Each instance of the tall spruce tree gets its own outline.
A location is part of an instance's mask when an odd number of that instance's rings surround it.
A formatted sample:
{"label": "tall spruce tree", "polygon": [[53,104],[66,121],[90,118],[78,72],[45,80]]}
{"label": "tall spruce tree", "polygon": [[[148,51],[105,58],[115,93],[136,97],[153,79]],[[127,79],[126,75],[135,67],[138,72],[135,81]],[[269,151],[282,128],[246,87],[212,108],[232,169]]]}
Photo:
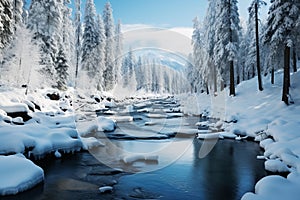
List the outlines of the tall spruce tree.
{"label": "tall spruce tree", "polygon": [[106,69],[105,69],[103,74],[104,82],[104,89],[107,91],[112,90],[116,82],[115,77],[116,77],[115,62],[115,34],[114,21],[113,17],[111,3],[107,2],[104,9],[103,13],[103,17],[105,33],[106,38],[105,53],[105,59]]}
{"label": "tall spruce tree", "polygon": [[239,48],[240,23],[238,10],[237,5],[237,0],[222,0],[217,3],[216,15],[218,19],[215,24],[215,39],[216,43],[214,49],[214,57],[215,63],[221,76],[223,80],[222,80],[225,84],[229,82],[230,86],[230,91],[229,95],[235,96],[235,82],[234,75],[235,71],[234,68],[234,64],[237,60],[237,52]]}
{"label": "tall spruce tree", "polygon": [[98,55],[97,54],[96,48],[98,44],[99,40],[97,29],[96,18],[96,12],[95,5],[93,0],[87,0],[86,2],[84,20],[84,28],[82,46],[82,61],[81,59],[82,70],[83,70],[87,73],[90,78],[94,78],[97,71],[97,65],[98,65],[95,59]]}

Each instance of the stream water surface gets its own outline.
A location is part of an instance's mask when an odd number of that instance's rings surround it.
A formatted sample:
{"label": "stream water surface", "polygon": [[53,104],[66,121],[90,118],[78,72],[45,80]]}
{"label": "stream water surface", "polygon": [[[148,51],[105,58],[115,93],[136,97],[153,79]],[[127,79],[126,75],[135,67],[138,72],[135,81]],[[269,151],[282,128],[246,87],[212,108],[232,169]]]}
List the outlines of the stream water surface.
{"label": "stream water surface", "polygon": [[[48,161],[44,160],[39,163],[45,171],[45,182],[31,190],[15,196],[6,197],[2,199],[110,199],[184,199],[211,200],[226,199],[231,200],[240,199],[245,192],[254,191],[255,183],[267,174],[264,169],[264,162],[255,158],[262,153],[257,143],[247,141],[219,140],[209,154],[203,158],[199,158],[199,153],[204,141],[196,139],[194,134],[176,135],[179,129],[189,131],[200,128],[194,124],[205,119],[193,116],[182,116],[178,109],[179,104],[173,98],[153,99],[134,105],[124,105],[109,109],[111,112],[98,112],[98,115],[109,117],[123,117],[116,130],[110,133],[94,133],[93,136],[98,138],[106,146],[94,148],[87,152],[82,152],[66,156],[61,159]],[[145,154],[158,156],[157,160],[146,161],[142,160],[128,164],[123,161],[124,157]],[[98,188],[103,186],[112,186],[114,191],[104,194],[100,193]],[[125,119],[132,117],[133,121]]]}

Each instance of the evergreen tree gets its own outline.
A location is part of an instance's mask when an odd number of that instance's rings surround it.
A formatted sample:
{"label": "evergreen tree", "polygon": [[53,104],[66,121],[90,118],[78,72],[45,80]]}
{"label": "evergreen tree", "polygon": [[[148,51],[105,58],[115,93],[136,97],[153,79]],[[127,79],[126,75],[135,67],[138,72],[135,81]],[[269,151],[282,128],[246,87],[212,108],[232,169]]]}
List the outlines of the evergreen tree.
{"label": "evergreen tree", "polygon": [[[297,25],[299,18],[300,13],[299,10],[299,0],[284,1],[286,0],[272,0],[271,5],[269,9],[269,15],[267,21],[267,25],[265,33],[265,42],[270,44],[271,50],[273,52],[283,52],[284,75],[283,84],[282,101],[289,105],[289,92],[290,80],[289,76],[290,72],[290,50],[296,40],[297,34]],[[272,58],[275,58],[274,54],[271,54]],[[277,63],[273,63],[279,65],[278,59],[277,58]]]}
{"label": "evergreen tree", "polygon": [[194,24],[194,29],[192,38],[193,50],[193,62],[195,69],[193,73],[192,74],[197,78],[193,78],[191,79],[197,83],[193,83],[196,84],[198,90],[200,90],[206,85],[208,80],[207,73],[207,68],[203,68],[202,59],[203,61],[203,51],[202,46],[203,48],[202,35],[201,30],[200,23],[197,17],[193,20]]}
{"label": "evergreen tree", "polygon": [[98,15],[97,20],[97,33],[99,38],[97,47],[96,48],[97,53],[96,62],[98,63],[97,74],[97,79],[98,85],[97,83],[98,90],[102,90],[104,86],[103,76],[103,72],[105,68],[105,51],[106,37],[104,31],[104,26],[103,21],[100,15]]}
{"label": "evergreen tree", "polygon": [[67,82],[69,74],[68,73],[69,67],[68,62],[66,58],[66,56],[64,52],[65,51],[62,45],[59,45],[59,50],[57,54],[56,63],[56,68],[57,76],[56,81],[57,79],[57,85],[58,89],[62,90],[66,90],[67,86]]}
{"label": "evergreen tree", "polygon": [[218,19],[215,24],[216,31],[215,40],[216,41],[214,49],[214,58],[215,64],[218,68],[218,72],[221,76],[222,80],[225,84],[229,82],[230,86],[230,95],[235,96],[234,68],[234,64],[237,60],[237,54],[239,47],[239,41],[240,29],[239,22],[240,24],[237,4],[237,0],[225,0],[221,1],[218,1],[216,10],[217,18]]}
{"label": "evergreen tree", "polygon": [[62,20],[60,12],[61,8],[59,3],[55,0],[32,0],[29,11],[28,26],[33,33],[33,39],[36,43],[40,45],[41,53],[41,60],[40,62],[43,67],[42,72],[45,76],[46,80],[45,81],[46,84],[53,84],[55,79],[55,64],[56,54],[58,51],[57,46],[61,39],[61,35],[59,34],[61,29],[61,22]]}
{"label": "evergreen tree", "polygon": [[86,3],[84,19],[84,30],[83,34],[82,51],[82,61],[81,59],[82,70],[86,71],[88,75],[90,78],[94,78],[97,71],[97,68],[98,64],[95,59],[98,55],[97,54],[96,48],[98,44],[99,40],[98,31],[97,33],[96,14],[95,5],[93,0],[87,0]]}
{"label": "evergreen tree", "polygon": [[79,67],[81,59],[81,41],[82,33],[81,16],[81,0],[75,0],[75,8],[76,6],[75,13],[75,50],[76,55],[75,72],[75,87],[76,89],[78,76]]}
{"label": "evergreen tree", "polygon": [[206,70],[202,70],[207,72],[208,80],[210,80],[211,81],[207,83],[211,86],[213,86],[213,90],[216,94],[217,90],[217,71],[216,66],[214,62],[215,59],[213,55],[214,53],[214,49],[216,41],[215,40],[215,33],[216,13],[216,9],[217,1],[213,0],[209,0],[209,3],[207,11],[204,22],[204,47],[205,49],[204,54],[204,58],[205,64],[204,62],[203,67],[206,67]]}
{"label": "evergreen tree", "polygon": [[114,86],[116,82],[115,77],[116,77],[115,62],[115,33],[114,22],[111,5],[109,2],[107,2],[104,9],[103,13],[103,17],[105,33],[106,38],[105,53],[105,61],[106,69],[104,70],[103,77],[105,81],[104,84],[104,89],[107,91],[113,89]]}
{"label": "evergreen tree", "polygon": [[116,25],[115,36],[115,69],[116,71],[115,76],[115,80],[118,82],[120,78],[121,74],[121,64],[122,50],[123,50],[122,46],[123,40],[123,36],[121,30],[121,22],[119,19],[117,26]]}
{"label": "evergreen tree", "polygon": [[0,49],[7,47],[12,38],[14,32],[13,29],[14,25],[13,18],[13,8],[10,0],[1,0],[0,3]]}
{"label": "evergreen tree", "polygon": [[13,0],[13,14],[14,26],[15,32],[19,25],[23,22],[23,0]]}

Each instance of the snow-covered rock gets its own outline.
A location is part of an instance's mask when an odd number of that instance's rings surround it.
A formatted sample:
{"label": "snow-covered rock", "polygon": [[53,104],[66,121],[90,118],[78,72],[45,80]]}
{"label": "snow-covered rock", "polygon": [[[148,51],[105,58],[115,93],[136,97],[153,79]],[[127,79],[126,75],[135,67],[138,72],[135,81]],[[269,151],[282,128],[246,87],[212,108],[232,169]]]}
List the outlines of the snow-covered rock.
{"label": "snow-covered rock", "polygon": [[20,192],[30,189],[44,180],[44,174],[43,169],[37,166],[31,161],[27,159],[22,155],[18,154],[19,155],[4,156],[0,156],[0,195],[14,195]]}
{"label": "snow-covered rock", "polygon": [[265,169],[272,172],[290,172],[290,171],[287,166],[287,165],[282,162],[283,161],[277,160],[268,160],[266,161],[265,162]]}
{"label": "snow-covered rock", "polygon": [[97,139],[93,137],[86,138],[82,137],[81,139],[83,143],[83,149],[88,150],[94,148],[94,147],[105,146],[104,144]]}

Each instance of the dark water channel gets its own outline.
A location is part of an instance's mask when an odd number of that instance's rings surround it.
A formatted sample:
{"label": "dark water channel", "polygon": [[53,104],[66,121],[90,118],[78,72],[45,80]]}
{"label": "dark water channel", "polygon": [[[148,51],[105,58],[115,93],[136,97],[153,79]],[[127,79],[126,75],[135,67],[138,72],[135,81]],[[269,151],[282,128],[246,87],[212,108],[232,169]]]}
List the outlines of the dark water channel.
{"label": "dark water channel", "polygon": [[[6,197],[2,199],[139,199],[184,199],[211,200],[226,199],[231,200],[240,199],[245,192],[254,191],[254,186],[257,181],[266,175],[263,161],[257,160],[256,156],[262,153],[259,145],[253,142],[229,140],[219,140],[207,157],[200,159],[198,155],[203,142],[193,137],[173,137],[177,129],[196,129],[195,123],[201,119],[197,117],[174,117],[174,115],[163,117],[167,110],[178,112],[175,108],[179,105],[172,99],[161,99],[148,101],[135,107],[120,107],[112,109],[124,116],[133,116],[135,120],[131,122],[120,122],[116,131],[105,135],[109,137],[115,135],[112,139],[103,138],[103,133],[94,135],[105,144],[105,147],[94,148],[89,152],[82,152],[67,156],[59,160],[43,161],[41,164],[45,171],[45,182],[34,189],[16,196]],[[134,155],[137,153],[157,155],[159,160],[152,162],[135,162],[128,165],[122,161],[123,156]],[[113,192],[102,194],[97,190],[100,186],[113,186]],[[145,122],[151,121],[151,126],[145,126]],[[98,115],[105,115],[103,112]],[[153,110],[144,110],[149,108]],[[149,112],[153,114],[150,117]]]}

